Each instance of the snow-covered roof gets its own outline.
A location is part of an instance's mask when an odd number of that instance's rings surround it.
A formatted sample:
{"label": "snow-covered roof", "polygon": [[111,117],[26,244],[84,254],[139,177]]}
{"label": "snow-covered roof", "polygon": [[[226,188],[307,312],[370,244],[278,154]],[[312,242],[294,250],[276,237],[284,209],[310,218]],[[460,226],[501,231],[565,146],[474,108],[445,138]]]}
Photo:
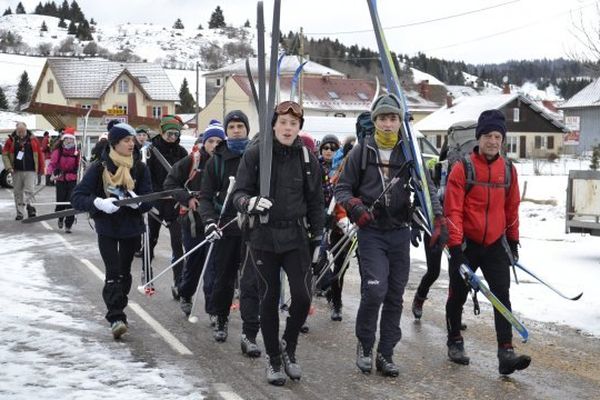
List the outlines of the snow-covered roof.
{"label": "snow-covered roof", "polygon": [[[219,69],[205,73],[203,76],[208,78],[212,77],[229,76],[236,74],[239,75],[246,75],[245,60],[240,61]],[[303,68],[303,72],[306,76],[308,74],[315,75],[327,75],[344,77],[345,74],[312,61],[309,61]],[[280,65],[280,75],[293,75],[296,70],[299,66],[301,62],[298,56],[284,56]],[[258,60],[255,56],[249,59],[252,75],[256,76],[258,73]],[[265,63],[266,65],[266,73],[269,73],[270,57],[266,57]]]}
{"label": "snow-covered roof", "polygon": [[458,121],[477,120],[479,116],[483,111],[491,109],[500,109],[508,104],[518,98],[522,102],[529,105],[531,108],[555,126],[567,133],[567,129],[562,122],[556,119],[555,115],[526,97],[519,94],[500,94],[498,95],[485,95],[469,97],[462,97],[455,100],[453,106],[449,108],[445,106],[429,115],[414,125],[422,132],[437,131],[445,131],[454,123]]}
{"label": "snow-covered roof", "polygon": [[571,108],[591,107],[595,107],[600,106],[600,78],[598,78],[578,92],[559,107],[562,109]]}
{"label": "snow-covered roof", "polygon": [[161,65],[149,63],[122,63],[99,59],[48,58],[47,62],[56,78],[65,98],[99,98],[121,74],[128,73],[138,80],[139,84],[152,100],[179,101],[179,96]]}
{"label": "snow-covered roof", "polygon": [[448,91],[452,94],[455,99],[460,97],[467,96],[478,96],[481,94],[471,86],[459,85],[445,85]]}

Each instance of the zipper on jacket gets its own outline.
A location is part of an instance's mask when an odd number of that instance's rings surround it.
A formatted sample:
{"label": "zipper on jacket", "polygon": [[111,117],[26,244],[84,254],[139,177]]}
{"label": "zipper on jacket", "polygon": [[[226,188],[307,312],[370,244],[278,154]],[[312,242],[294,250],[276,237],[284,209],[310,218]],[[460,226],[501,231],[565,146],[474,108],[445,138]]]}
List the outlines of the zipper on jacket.
{"label": "zipper on jacket", "polygon": [[[482,240],[482,244],[485,245],[485,240],[487,235],[488,219],[489,210],[490,204],[490,189],[491,191],[490,185],[487,185],[487,199],[486,203],[485,220],[483,236]],[[489,163],[487,164],[488,170],[488,184],[492,183],[491,182],[491,167]]]}

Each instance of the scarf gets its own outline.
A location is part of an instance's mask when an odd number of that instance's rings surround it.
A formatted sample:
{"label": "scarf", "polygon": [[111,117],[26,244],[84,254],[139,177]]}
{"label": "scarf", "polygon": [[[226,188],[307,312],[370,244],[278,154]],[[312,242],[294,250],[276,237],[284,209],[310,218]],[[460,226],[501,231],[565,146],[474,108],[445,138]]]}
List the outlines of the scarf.
{"label": "scarf", "polygon": [[242,155],[245,150],[247,145],[249,141],[246,137],[242,139],[228,139],[226,140],[226,144],[229,150],[234,153],[238,155]]}
{"label": "scarf", "polygon": [[131,176],[130,171],[133,166],[133,156],[123,156],[119,154],[113,149],[107,154],[117,168],[115,174],[111,174],[108,168],[104,168],[102,177],[104,190],[107,196],[111,194],[108,190],[109,187],[121,187],[127,190],[133,190],[135,186],[135,182]]}
{"label": "scarf", "polygon": [[390,150],[394,148],[394,147],[398,142],[398,132],[386,132],[376,129],[374,137],[377,144],[380,149]]}

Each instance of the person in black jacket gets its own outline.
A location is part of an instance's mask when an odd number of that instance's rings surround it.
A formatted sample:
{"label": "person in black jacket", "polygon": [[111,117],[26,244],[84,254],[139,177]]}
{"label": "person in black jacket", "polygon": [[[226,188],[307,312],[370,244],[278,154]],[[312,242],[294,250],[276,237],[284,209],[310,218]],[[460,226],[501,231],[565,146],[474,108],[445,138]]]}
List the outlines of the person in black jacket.
{"label": "person in black jacket", "polygon": [[[184,249],[188,252],[205,239],[204,226],[199,213],[199,194],[206,164],[209,158],[213,154],[216,146],[225,138],[223,128],[215,123],[219,121],[211,121],[211,125],[206,129],[204,136],[204,144],[201,148],[197,142],[190,155],[175,163],[164,182],[164,190],[170,190],[180,188],[186,188],[189,192],[173,196],[179,204],[179,219],[182,230]],[[192,310],[192,298],[196,291],[209,246],[204,246],[187,256],[177,288],[180,299],[180,306],[185,315],[189,316]],[[214,315],[210,301],[211,285],[205,285],[205,311],[210,315]],[[205,283],[209,276],[207,270],[204,275]],[[207,269],[212,268],[209,263]]]}
{"label": "person in black jacket", "polygon": [[[157,244],[162,221],[166,221],[170,233],[172,256],[171,262],[179,259],[183,254],[181,226],[177,220],[178,212],[176,199],[162,199],[155,202],[155,207],[159,212],[157,218],[151,218],[147,221],[149,225],[150,255],[152,260],[154,256],[154,249]],[[183,123],[180,118],[174,115],[166,115],[161,119],[160,126],[161,133],[152,139],[152,145],[166,160],[171,166],[187,156],[187,151],[179,143]],[[153,192],[163,191],[163,183],[169,171],[153,153],[148,160],[148,165],[151,173]],[[183,264],[182,262],[173,267],[173,274],[174,284],[172,288],[173,297],[179,301],[179,296],[176,289],[179,284]]]}
{"label": "person in black jacket", "polygon": [[100,253],[105,265],[106,274],[103,292],[103,298],[108,310],[106,317],[110,324],[113,337],[118,340],[127,330],[127,319],[124,309],[127,305],[129,292],[132,284],[131,265],[135,251],[139,246],[141,235],[145,229],[141,213],[147,212],[152,206],[148,203],[135,203],[120,207],[113,203],[120,197],[129,197],[151,193],[151,185],[150,174],[147,168],[134,154],[135,130],[127,124],[119,123],[111,128],[108,138],[109,144],[99,160],[90,165],[81,181],[74,189],[71,202],[75,209],[88,211],[94,219]]}
{"label": "person in black jacket", "polygon": [[[212,240],[221,239],[216,243],[214,260],[216,273],[211,301],[218,317],[214,337],[217,342],[224,342],[227,337],[228,319],[233,298],[236,277],[246,249],[243,245],[242,232],[237,224],[233,224],[221,231],[218,225],[222,226],[236,217],[237,213],[230,200],[223,205],[229,183],[229,177],[235,176],[242,156],[249,142],[248,138],[249,128],[247,116],[238,109],[227,114],[225,121],[227,140],[220,143],[206,166],[201,186],[200,211],[205,227],[206,237]],[[240,313],[243,321],[241,343],[242,352],[250,357],[259,357],[261,353],[256,343],[256,338],[259,328],[259,301],[253,267],[244,268],[240,283]],[[219,225],[219,213],[222,213]]]}
{"label": "person in black jacket", "polygon": [[[250,252],[257,276],[260,299],[260,324],[268,360],[267,371],[267,380],[270,384],[283,385],[286,379],[282,366],[288,376],[296,380],[301,378],[301,370],[295,359],[297,342],[300,329],[308,314],[311,300],[311,288],[310,249],[316,249],[320,244],[324,221],[324,202],[320,179],[320,168],[317,159],[304,148],[298,134],[303,124],[303,108],[295,102],[287,101],[278,105],[273,115],[272,124],[274,132],[269,196],[261,196],[259,184],[261,161],[259,156],[260,144],[251,144],[244,154],[237,172],[233,201],[238,211],[248,217]],[[283,338],[279,343],[279,321],[280,271],[282,267],[287,275],[292,298]],[[260,221],[259,215],[268,215],[268,222]]]}

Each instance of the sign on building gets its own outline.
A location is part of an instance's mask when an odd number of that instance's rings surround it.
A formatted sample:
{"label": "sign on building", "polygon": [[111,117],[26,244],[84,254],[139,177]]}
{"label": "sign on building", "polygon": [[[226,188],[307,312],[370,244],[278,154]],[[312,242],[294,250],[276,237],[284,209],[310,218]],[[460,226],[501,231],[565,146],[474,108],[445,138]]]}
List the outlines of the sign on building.
{"label": "sign on building", "polygon": [[570,132],[566,133],[564,137],[564,145],[579,145],[580,133],[580,116],[565,116],[565,124],[567,128]]}

